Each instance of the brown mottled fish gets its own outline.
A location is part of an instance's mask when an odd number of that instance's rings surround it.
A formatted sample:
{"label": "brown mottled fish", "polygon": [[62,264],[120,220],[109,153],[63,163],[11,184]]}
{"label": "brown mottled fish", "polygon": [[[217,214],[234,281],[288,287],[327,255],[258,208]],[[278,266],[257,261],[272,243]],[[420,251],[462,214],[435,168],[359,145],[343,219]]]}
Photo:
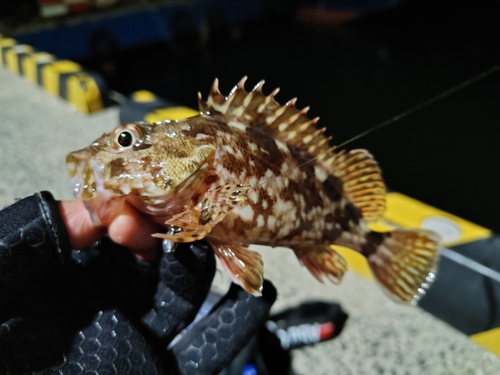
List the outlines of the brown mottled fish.
{"label": "brown mottled fish", "polygon": [[438,235],[425,230],[398,230],[388,233],[378,233],[370,230],[366,224],[381,218],[385,209],[386,190],[378,165],[367,151],[360,149],[336,152],[324,135],[324,129],[316,129],[317,118],[310,120],[306,115],[308,108],[296,109],[296,98],[281,106],[274,100],[277,90],[267,96],[262,93],[263,80],[250,93],[244,90],[245,76],[227,97],[220,94],[216,79],[206,102],[199,96],[200,115],[182,120],[126,124],[103,136],[86,149],[68,154],[67,163],[77,196],[83,198],[95,221],[106,222],[125,200],[167,228],[166,234],[158,233],[153,236],[178,242],[189,242],[204,239],[210,243],[215,253],[235,281],[251,294],[260,295],[263,281],[263,264],[260,254],[246,248],[251,244],[289,247],[314,276],[321,281],[324,276],[337,284],[346,270],[346,261],[329,245],[336,244],[356,250],[366,257],[377,281],[390,296],[399,301],[410,302],[418,300],[433,279],[440,245]]}

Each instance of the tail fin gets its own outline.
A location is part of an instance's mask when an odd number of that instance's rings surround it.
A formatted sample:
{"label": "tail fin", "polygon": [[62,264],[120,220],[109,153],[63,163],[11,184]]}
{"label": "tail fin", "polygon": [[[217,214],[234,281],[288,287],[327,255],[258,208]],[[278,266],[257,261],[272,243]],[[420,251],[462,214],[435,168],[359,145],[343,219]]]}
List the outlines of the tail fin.
{"label": "tail fin", "polygon": [[435,278],[436,268],[440,247],[440,237],[433,232],[425,230],[409,230],[399,229],[389,233],[381,235],[372,231],[367,237],[373,246],[371,253],[365,253],[368,259],[369,265],[376,279],[385,291],[394,299],[401,302],[407,302],[416,305]]}

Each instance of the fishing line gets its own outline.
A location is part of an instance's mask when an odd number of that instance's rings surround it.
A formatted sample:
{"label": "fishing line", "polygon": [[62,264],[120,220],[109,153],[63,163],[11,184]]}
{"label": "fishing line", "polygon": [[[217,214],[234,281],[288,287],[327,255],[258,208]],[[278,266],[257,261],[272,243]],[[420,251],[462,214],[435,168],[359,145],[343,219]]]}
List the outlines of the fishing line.
{"label": "fishing line", "polygon": [[339,148],[344,146],[375,131],[387,126],[403,118],[428,106],[451,95],[468,86],[491,75],[500,70],[500,64],[499,64],[457,85],[405,111],[396,116],[381,123],[353,137],[337,146]]}
{"label": "fishing line", "polygon": [[[399,120],[428,106],[453,94],[468,86],[497,72],[500,70],[500,63],[487,70],[450,88],[407,110],[373,127],[361,133],[334,147],[336,149],[344,146],[375,131],[394,123]],[[298,169],[318,159],[318,157],[314,157],[304,162],[297,166]],[[258,184],[259,187],[268,183],[270,181],[265,181]]]}

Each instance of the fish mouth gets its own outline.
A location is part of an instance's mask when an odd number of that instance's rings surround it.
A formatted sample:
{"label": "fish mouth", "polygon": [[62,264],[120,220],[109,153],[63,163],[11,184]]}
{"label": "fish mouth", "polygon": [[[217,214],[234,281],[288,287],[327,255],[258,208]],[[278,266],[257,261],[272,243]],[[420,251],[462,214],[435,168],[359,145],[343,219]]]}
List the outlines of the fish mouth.
{"label": "fish mouth", "polygon": [[95,226],[105,226],[109,224],[123,208],[124,200],[120,195],[115,194],[112,190],[106,189],[104,185],[103,168],[95,161],[88,157],[87,152],[83,150],[75,152],[69,154],[66,159],[67,168],[73,185],[74,196],[79,199],[82,199],[90,215],[92,222]]}
{"label": "fish mouth", "polygon": [[106,196],[110,196],[111,192],[104,187],[104,180],[102,172],[102,167],[98,165],[95,161],[89,158],[87,152],[82,150],[68,154],[66,158],[66,163],[73,187],[74,197],[89,200],[95,198],[98,194]]}

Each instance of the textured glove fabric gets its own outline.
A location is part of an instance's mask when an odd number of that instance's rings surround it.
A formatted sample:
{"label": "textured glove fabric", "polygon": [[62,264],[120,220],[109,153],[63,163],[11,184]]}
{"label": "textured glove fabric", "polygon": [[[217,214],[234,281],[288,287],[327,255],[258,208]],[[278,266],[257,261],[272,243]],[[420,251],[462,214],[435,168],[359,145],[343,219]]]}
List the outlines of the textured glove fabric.
{"label": "textured glove fabric", "polygon": [[63,249],[69,249],[69,242],[66,230],[58,211],[56,203],[49,192],[41,192],[19,201],[1,211],[0,222],[0,293],[14,283],[30,282],[53,269],[58,265],[62,263]]}
{"label": "textured glove fabric", "polygon": [[[266,282],[262,298],[250,296],[235,285],[209,315],[196,324],[169,350],[168,345],[176,335],[192,321],[208,293],[215,271],[215,258],[208,244],[203,241],[180,245],[175,253],[164,253],[157,263],[139,262],[124,248],[105,238],[94,248],[78,251],[68,249],[66,232],[58,217],[57,206],[50,195],[43,193],[18,202],[0,213],[2,239],[9,262],[18,262],[18,272],[0,285],[0,374],[118,375],[137,374],[214,374],[227,364],[246,343],[267,315],[276,295],[274,287]],[[39,228],[37,241],[11,240],[16,236],[22,238],[34,224]],[[16,225],[5,224],[4,217],[12,217]],[[62,266],[60,254],[68,253]],[[41,259],[38,264],[29,259]]]}
{"label": "textured glove fabric", "polygon": [[270,282],[265,280],[262,297],[255,297],[247,293],[233,283],[228,293],[214,309],[213,313],[201,321],[180,340],[172,349],[175,359],[182,374],[210,374],[220,372],[228,362],[227,358],[234,358],[252,338],[256,328],[261,326],[267,317],[270,309],[276,298],[276,291]]}

